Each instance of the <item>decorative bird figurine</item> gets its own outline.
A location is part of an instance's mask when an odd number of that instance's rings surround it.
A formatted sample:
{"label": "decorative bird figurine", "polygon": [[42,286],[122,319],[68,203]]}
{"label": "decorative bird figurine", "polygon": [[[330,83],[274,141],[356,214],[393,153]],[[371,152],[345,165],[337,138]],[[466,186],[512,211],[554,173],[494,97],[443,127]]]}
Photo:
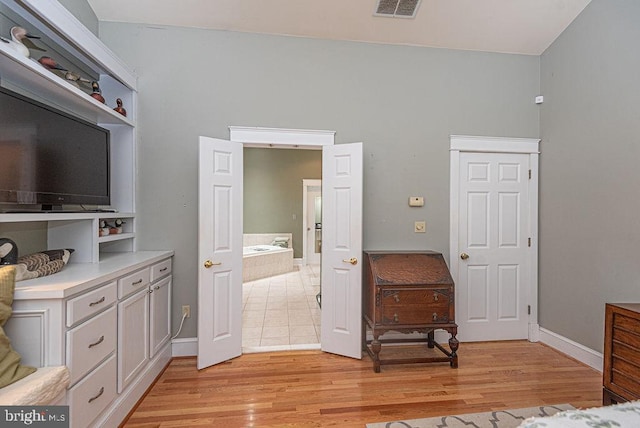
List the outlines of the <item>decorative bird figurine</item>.
{"label": "decorative bird figurine", "polygon": [[67,71],[65,74],[65,79],[75,83],[79,82],[84,83],[91,84],[92,81],[88,79],[84,78],[77,73],[71,71]]}
{"label": "decorative bird figurine", "polygon": [[8,265],[17,263],[18,255],[18,250],[17,246],[13,240],[6,238],[0,238],[0,265]]}
{"label": "decorative bird figurine", "polygon": [[47,56],[43,56],[37,61],[46,68],[50,70],[55,70],[66,71],[68,70],[64,68],[59,65],[54,59]]}
{"label": "decorative bird figurine", "polygon": [[126,117],[127,115],[126,109],[123,107],[123,103],[121,98],[117,98],[116,101],[117,107],[113,109],[113,110],[122,115]]}
{"label": "decorative bird figurine", "polygon": [[32,35],[28,33],[26,29],[21,27],[15,26],[10,29],[11,41],[6,39],[2,38],[2,41],[9,43],[11,47],[19,53],[28,58],[30,57],[30,48],[35,50],[46,51],[32,43],[29,39],[40,39],[39,36]]}
{"label": "decorative bird figurine", "polygon": [[98,101],[104,104],[105,100],[103,96],[101,95],[101,91],[99,85],[97,81],[93,81],[92,84],[92,88],[93,92],[89,95]]}

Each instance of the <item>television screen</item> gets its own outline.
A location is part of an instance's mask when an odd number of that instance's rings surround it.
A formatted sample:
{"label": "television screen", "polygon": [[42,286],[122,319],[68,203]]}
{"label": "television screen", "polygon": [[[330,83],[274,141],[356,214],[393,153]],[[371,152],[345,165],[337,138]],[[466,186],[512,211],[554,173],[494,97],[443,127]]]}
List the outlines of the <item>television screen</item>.
{"label": "television screen", "polygon": [[23,204],[42,204],[44,209],[67,204],[110,205],[109,131],[89,122],[67,114],[8,90],[0,87],[0,203]]}

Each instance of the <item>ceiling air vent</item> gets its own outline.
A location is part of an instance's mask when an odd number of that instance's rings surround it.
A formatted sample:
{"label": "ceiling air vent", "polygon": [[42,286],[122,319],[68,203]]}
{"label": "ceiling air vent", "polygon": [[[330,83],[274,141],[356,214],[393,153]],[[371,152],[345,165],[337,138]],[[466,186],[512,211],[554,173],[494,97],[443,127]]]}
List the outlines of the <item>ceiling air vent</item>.
{"label": "ceiling air vent", "polygon": [[420,0],[378,0],[376,11],[373,15],[380,16],[410,18],[414,18],[420,2]]}

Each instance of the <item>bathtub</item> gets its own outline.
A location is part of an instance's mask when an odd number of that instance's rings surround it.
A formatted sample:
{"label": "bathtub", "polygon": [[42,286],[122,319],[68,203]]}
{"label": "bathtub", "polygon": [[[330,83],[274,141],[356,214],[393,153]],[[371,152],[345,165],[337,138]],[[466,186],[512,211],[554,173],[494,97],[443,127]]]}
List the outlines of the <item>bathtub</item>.
{"label": "bathtub", "polygon": [[261,244],[243,247],[243,282],[246,282],[281,274],[293,271],[293,249]]}

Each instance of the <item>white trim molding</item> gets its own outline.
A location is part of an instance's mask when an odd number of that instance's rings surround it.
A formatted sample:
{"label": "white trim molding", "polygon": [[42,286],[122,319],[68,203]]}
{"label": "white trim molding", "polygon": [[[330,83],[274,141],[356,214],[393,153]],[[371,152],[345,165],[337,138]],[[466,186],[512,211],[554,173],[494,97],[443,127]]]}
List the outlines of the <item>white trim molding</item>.
{"label": "white trim molding", "polygon": [[292,146],[299,148],[321,148],[322,146],[333,145],[335,140],[335,131],[273,128],[234,126],[229,126],[231,141],[243,143],[246,148],[255,145],[260,148],[266,146],[273,147],[289,148]]}
{"label": "white trim molding", "polygon": [[600,372],[603,372],[603,354],[602,354],[572,340],[551,331],[541,328],[540,329],[539,333],[541,342],[577,360],[587,365]]}
{"label": "white trim molding", "polygon": [[500,137],[450,135],[450,150],[454,151],[473,152],[524,153],[539,154],[539,145],[540,139],[522,138]]}
{"label": "white trim molding", "polygon": [[198,344],[197,337],[193,337],[189,338],[180,338],[171,340],[172,357],[197,356],[198,352]]}
{"label": "white trim molding", "polygon": [[529,162],[531,173],[529,184],[529,234],[531,239],[529,287],[527,291],[530,309],[528,339],[533,342],[539,340],[538,327],[538,202],[538,189],[539,147],[540,139],[524,138],[498,137],[450,135],[450,232],[449,261],[450,269],[454,282],[458,284],[459,258],[459,223],[460,153],[468,152],[483,153],[512,153],[529,154]]}

